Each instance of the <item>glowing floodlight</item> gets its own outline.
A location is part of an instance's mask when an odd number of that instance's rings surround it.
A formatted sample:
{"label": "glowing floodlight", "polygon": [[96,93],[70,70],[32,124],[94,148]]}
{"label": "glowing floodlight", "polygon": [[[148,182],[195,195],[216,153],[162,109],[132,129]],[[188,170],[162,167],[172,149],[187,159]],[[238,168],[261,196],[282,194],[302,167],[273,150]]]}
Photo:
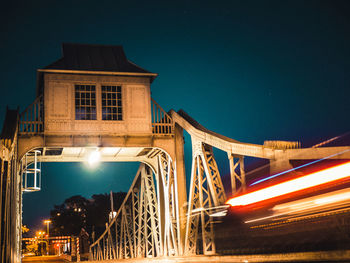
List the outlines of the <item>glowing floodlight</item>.
{"label": "glowing floodlight", "polygon": [[88,158],[88,163],[91,167],[95,166],[99,163],[101,156],[100,152],[97,150],[92,152],[91,152]]}

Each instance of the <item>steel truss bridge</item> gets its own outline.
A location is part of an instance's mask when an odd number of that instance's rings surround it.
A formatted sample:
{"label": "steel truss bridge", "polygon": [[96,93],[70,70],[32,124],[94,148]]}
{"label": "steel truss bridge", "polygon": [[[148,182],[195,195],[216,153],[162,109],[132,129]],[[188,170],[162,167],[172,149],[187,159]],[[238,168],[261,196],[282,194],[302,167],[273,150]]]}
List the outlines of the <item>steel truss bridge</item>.
{"label": "steel truss bridge", "polygon": [[[183,144],[182,134],[184,129],[190,134],[192,142],[192,163],[189,199],[184,201],[184,189],[179,189],[178,174],[179,164],[168,153],[159,147],[144,147],[140,144],[137,155],[141,163],[132,184],[122,205],[114,218],[106,227],[105,231],[90,247],[90,259],[95,261],[131,258],[149,258],[169,256],[215,255],[215,248],[213,224],[210,215],[221,208],[227,200],[218,167],[213,154],[213,147],[226,152],[230,166],[232,190],[234,194],[246,188],[245,180],[244,157],[248,156],[270,160],[272,172],[289,168],[291,159],[316,159],[331,155],[338,159],[350,159],[349,147],[300,148],[298,143],[290,142],[276,142],[268,146],[242,143],[210,131],[206,129],[182,111],[176,112],[171,110],[168,114],[154,102],[153,111],[163,116],[153,122],[153,134],[167,136],[172,140],[176,138]],[[0,230],[2,262],[19,262],[21,253],[21,217],[22,189],[21,174],[25,168],[23,162],[24,153],[19,153],[22,141],[35,140],[43,136],[44,122],[36,117],[41,115],[34,110],[43,101],[39,99],[23,113],[19,115],[17,110],[8,110],[1,136],[0,152],[1,164],[1,214],[2,222]],[[41,161],[62,161],[60,156],[44,155],[50,151],[50,143],[40,149],[45,152],[41,156]],[[23,120],[31,110],[33,119]],[[69,156],[77,161],[81,161],[81,157]],[[124,155],[120,160],[128,160]],[[180,201],[186,205],[180,206]],[[199,238],[202,242],[199,248]]]}
{"label": "steel truss bridge", "polygon": [[[225,190],[213,152],[213,147],[226,153],[230,168],[232,194],[236,194],[246,189],[244,158],[251,157],[269,160],[271,175],[292,168],[291,160],[312,160],[326,157],[336,159],[350,159],[350,147],[323,147],[301,148],[299,142],[269,141],[261,145],[240,142],[206,129],[182,110],[165,112],[151,97],[151,84],[157,75],[141,68],[127,59],[121,46],[111,46],[76,44],[62,44],[63,57],[38,72],[36,99],[22,112],[7,109],[0,140],[0,240],[1,262],[21,262],[22,192],[40,190],[41,162],[84,162],[89,153],[100,152],[102,162],[141,162],[140,167],[121,207],[104,232],[90,247],[90,260],[98,261],[131,258],[143,258],[186,257],[198,254],[207,256],[216,254],[212,214],[220,211],[227,200]],[[190,135],[192,146],[192,162],[189,195],[187,193],[184,154],[184,130]],[[29,174],[32,175],[33,182],[30,186]]]}

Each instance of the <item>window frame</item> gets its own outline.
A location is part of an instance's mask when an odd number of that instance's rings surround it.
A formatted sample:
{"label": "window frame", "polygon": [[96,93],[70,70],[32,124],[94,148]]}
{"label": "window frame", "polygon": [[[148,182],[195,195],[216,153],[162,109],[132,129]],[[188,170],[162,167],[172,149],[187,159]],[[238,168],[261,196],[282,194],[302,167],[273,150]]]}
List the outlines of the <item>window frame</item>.
{"label": "window frame", "polygon": [[[119,122],[123,122],[125,120],[124,116],[125,109],[125,105],[123,97],[124,97],[123,93],[124,93],[123,85],[118,83],[100,83],[99,87],[100,95],[100,112],[101,110],[100,117],[101,121],[106,122],[115,121]],[[116,87],[116,103],[115,107],[117,110],[117,112],[115,113],[110,113],[111,115],[116,114],[116,116],[120,115],[121,117],[121,119],[103,119],[103,108],[106,107],[108,108],[110,106],[103,106],[103,87]],[[118,87],[120,87],[120,106],[118,106]],[[118,113],[118,108],[120,107],[121,109],[121,114]],[[108,93],[110,91],[107,91],[107,95]],[[110,90],[111,94],[113,93]],[[112,106],[111,109],[113,106],[113,105],[109,105]]]}
{"label": "window frame", "polygon": [[[123,84],[122,83],[114,82],[79,82],[81,81],[73,83],[72,95],[73,109],[72,115],[71,115],[74,121],[79,121],[77,122],[85,121],[83,122],[100,121],[109,123],[112,121],[119,123],[125,122],[125,112],[126,108],[125,95],[125,88]],[[96,115],[96,119],[76,119],[76,100],[75,96],[76,90],[76,86],[94,86],[95,88],[95,103]],[[121,107],[121,120],[102,120],[103,116],[102,95],[102,86],[111,86],[120,87],[121,99],[120,97]]]}
{"label": "window frame", "polygon": [[[74,120],[77,121],[95,121],[99,119],[99,106],[98,99],[99,101],[98,90],[98,85],[95,83],[74,83],[73,91],[74,107]],[[95,88],[94,92],[95,98],[94,96],[95,101],[95,105],[90,105],[91,108],[95,108],[95,113],[89,113],[91,116],[95,115],[95,118],[87,119],[78,119],[77,116],[77,98],[76,96],[77,90],[77,86],[90,86],[90,88],[93,87]],[[90,91],[90,104],[92,104],[91,102],[92,97],[91,94],[93,94],[91,90]],[[80,103],[80,108],[88,108],[89,106],[83,105],[82,107]],[[81,95],[80,96],[78,99],[79,100],[81,101],[83,99]],[[82,94],[81,90],[77,92],[81,92],[79,93]],[[85,93],[85,97],[86,95],[88,93]],[[80,114],[83,115],[84,113]],[[85,114],[87,114],[86,111]],[[88,98],[83,98],[86,99]]]}

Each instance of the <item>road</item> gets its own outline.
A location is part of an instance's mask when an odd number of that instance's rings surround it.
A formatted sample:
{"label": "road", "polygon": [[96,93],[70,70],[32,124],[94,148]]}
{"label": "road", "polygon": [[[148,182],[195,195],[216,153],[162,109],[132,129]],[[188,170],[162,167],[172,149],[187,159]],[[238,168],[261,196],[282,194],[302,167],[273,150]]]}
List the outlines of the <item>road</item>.
{"label": "road", "polygon": [[[292,263],[290,262],[299,263],[307,263],[311,262],[316,263],[332,263],[337,262],[350,263],[350,250],[344,250],[342,251],[304,252],[298,253],[267,254],[225,256],[215,255],[217,256],[201,256],[179,257],[160,257],[151,259],[149,258],[135,258],[112,261],[114,260],[102,261],[111,263],[115,262],[132,263],[173,263],[196,263],[200,262],[209,263],[241,263],[245,262],[254,263],[275,263],[279,262]],[[35,263],[41,262],[56,263],[68,262],[56,256],[43,256],[41,257],[28,257],[23,258],[22,263],[28,263],[32,262]]]}
{"label": "road", "polygon": [[24,257],[22,260],[23,263],[29,263],[33,262],[37,263],[41,262],[58,263],[66,262],[66,261],[56,256],[35,256],[31,257]]}

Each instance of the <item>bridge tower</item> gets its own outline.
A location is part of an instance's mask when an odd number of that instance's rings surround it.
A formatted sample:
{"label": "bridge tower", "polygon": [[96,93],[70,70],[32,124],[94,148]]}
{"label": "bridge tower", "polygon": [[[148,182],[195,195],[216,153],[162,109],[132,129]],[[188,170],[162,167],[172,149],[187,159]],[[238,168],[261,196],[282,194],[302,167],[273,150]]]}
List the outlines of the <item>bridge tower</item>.
{"label": "bridge tower", "polygon": [[[139,174],[140,179],[136,179],[135,191],[146,188],[148,197],[152,197],[152,209],[137,216],[143,220],[153,222],[152,226],[158,234],[152,245],[157,255],[181,254],[185,231],[185,217],[186,187],[184,162],[182,129],[173,123],[171,118],[151,97],[151,84],[158,75],[144,69],[127,59],[122,46],[74,44],[63,44],[61,58],[37,72],[37,82],[36,99],[20,116],[18,131],[17,159],[18,175],[24,170],[27,163],[33,162],[31,152],[40,150],[39,162],[84,162],[93,151],[99,154],[102,162],[138,161],[146,165]],[[21,236],[19,229],[22,220],[18,218],[16,236]],[[147,243],[147,227],[144,228],[144,243]],[[152,172],[156,180],[153,184]],[[17,203],[21,208],[21,198]],[[152,192],[146,187],[145,183],[150,187]],[[129,209],[129,216],[134,212]],[[26,157],[26,164],[22,160]]]}

